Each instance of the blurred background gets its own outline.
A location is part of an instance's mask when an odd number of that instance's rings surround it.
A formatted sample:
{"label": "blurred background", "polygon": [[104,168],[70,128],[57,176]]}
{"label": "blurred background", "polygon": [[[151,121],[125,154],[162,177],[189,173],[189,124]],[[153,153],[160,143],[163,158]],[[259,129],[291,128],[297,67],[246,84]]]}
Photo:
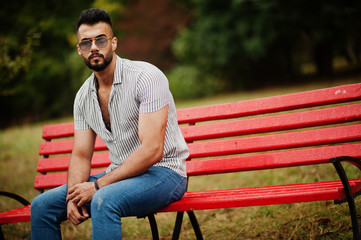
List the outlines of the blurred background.
{"label": "blurred background", "polygon": [[12,125],[67,116],[71,116],[74,97],[78,89],[91,72],[86,67],[76,51],[76,25],[79,14],[84,9],[95,7],[106,9],[112,17],[115,33],[118,38],[117,54],[126,59],[147,61],[157,66],[167,74],[171,90],[176,100],[191,99],[234,91],[255,89],[267,86],[290,85],[310,81],[330,81],[347,76],[359,76],[361,68],[361,1],[315,0],[270,1],[266,0],[105,0],[61,0],[14,0],[0,2],[0,129]]}

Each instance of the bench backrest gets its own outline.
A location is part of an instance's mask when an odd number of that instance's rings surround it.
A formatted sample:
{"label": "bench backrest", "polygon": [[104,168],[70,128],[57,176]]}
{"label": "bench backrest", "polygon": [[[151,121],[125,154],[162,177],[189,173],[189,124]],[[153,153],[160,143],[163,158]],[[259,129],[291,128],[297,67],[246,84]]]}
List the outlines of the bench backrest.
{"label": "bench backrest", "polygon": [[[187,162],[187,172],[189,176],[267,169],[325,163],[329,162],[329,158],[346,155],[361,158],[361,83],[355,84],[251,100],[222,104],[182,109],[177,110],[178,119],[182,132],[190,150],[190,156]],[[66,183],[66,175],[73,143],[73,122],[43,126],[43,139],[47,141],[41,144],[39,154],[43,156],[38,162],[37,170],[41,175],[36,176],[34,187],[40,191]],[[102,172],[109,164],[107,149],[103,142],[97,137],[95,151],[92,161],[92,173]]]}

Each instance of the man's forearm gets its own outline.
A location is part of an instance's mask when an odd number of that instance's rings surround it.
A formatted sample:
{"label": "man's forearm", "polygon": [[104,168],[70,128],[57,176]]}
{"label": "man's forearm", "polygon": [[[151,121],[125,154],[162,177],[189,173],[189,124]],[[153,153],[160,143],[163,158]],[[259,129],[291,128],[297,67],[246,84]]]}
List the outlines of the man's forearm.
{"label": "man's forearm", "polygon": [[67,183],[68,190],[76,184],[84,182],[88,180],[90,175],[90,170],[91,168],[90,161],[88,160],[81,159],[77,157],[72,157],[70,161],[68,172]]}
{"label": "man's forearm", "polygon": [[140,146],[137,150],[133,152],[123,164],[116,169],[100,178],[98,181],[99,187],[102,187],[118,181],[137,176],[145,172],[151,167],[162,159],[163,146],[159,146],[159,148],[154,147],[154,146],[150,149],[145,146]]}

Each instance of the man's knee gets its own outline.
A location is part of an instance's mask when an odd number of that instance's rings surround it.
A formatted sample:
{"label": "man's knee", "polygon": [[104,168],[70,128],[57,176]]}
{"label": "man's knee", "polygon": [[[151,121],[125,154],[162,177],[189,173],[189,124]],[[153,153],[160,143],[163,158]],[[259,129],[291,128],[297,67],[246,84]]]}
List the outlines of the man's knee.
{"label": "man's knee", "polygon": [[91,203],[91,210],[92,212],[107,211],[107,210],[112,208],[113,207],[110,201],[109,200],[102,191],[97,191],[93,196]]}
{"label": "man's knee", "polygon": [[31,206],[31,212],[33,216],[35,213],[39,213],[42,207],[42,201],[43,203],[42,195],[40,195],[36,196],[32,201]]}
{"label": "man's knee", "polygon": [[101,204],[102,206],[103,200],[101,194],[100,195],[98,190],[93,196],[91,202],[91,212],[98,211],[101,209]]}
{"label": "man's knee", "polygon": [[66,193],[66,187],[62,186],[62,187],[57,188],[46,192],[39,195],[34,198],[31,204],[31,214],[41,215],[45,215],[50,213],[51,212],[61,212],[66,211],[65,201]]}
{"label": "man's knee", "polygon": [[32,220],[41,220],[41,219],[50,217],[50,211],[53,207],[51,203],[51,198],[50,200],[48,196],[41,194],[36,197],[33,200],[31,204],[31,216]]}
{"label": "man's knee", "polygon": [[93,196],[91,203],[91,213],[92,217],[98,216],[96,215],[99,214],[102,216],[115,214],[121,216],[125,216],[125,213],[123,209],[124,208],[123,204],[127,204],[123,199],[122,197],[118,198],[116,202],[112,201],[111,198],[107,197],[108,192],[103,192],[105,191],[98,190]]}

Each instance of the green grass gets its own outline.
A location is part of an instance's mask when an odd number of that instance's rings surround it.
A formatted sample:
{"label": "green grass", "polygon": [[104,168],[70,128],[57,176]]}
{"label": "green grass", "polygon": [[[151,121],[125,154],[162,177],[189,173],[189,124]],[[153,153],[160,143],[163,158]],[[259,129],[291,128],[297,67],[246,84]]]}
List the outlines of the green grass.
{"label": "green grass", "polygon": [[[307,203],[214,210],[195,211],[205,239],[353,239],[347,204],[335,205],[331,202],[314,202]],[[19,194],[29,200],[33,199],[38,193],[33,189],[39,146],[42,141],[41,136],[42,126],[49,123],[71,121],[71,118],[66,118],[32,124],[13,127],[0,131],[0,159],[1,163],[0,172],[0,191],[8,191]],[[310,166],[297,168],[238,173],[201,177],[190,179],[190,190],[229,188],[297,182],[333,179],[336,175],[332,167],[322,166]],[[262,89],[256,91],[240,92],[184,102],[177,102],[177,108],[189,107],[258,98],[352,83],[361,82],[357,77],[333,82],[320,82],[294,86]],[[151,239],[150,232],[147,219],[123,218],[123,225],[124,239]],[[62,224],[64,239],[91,239],[91,221],[87,221],[76,228],[68,222]],[[26,239],[30,228],[30,223],[16,223],[2,226],[6,239]],[[162,239],[170,239],[175,219],[175,213],[161,213],[156,216],[160,234]],[[185,216],[180,239],[194,239],[193,231],[189,220]],[[21,205],[5,198],[0,198],[0,210],[4,211]],[[356,205],[360,206],[361,200],[358,199]],[[347,171],[355,172],[353,167]]]}

